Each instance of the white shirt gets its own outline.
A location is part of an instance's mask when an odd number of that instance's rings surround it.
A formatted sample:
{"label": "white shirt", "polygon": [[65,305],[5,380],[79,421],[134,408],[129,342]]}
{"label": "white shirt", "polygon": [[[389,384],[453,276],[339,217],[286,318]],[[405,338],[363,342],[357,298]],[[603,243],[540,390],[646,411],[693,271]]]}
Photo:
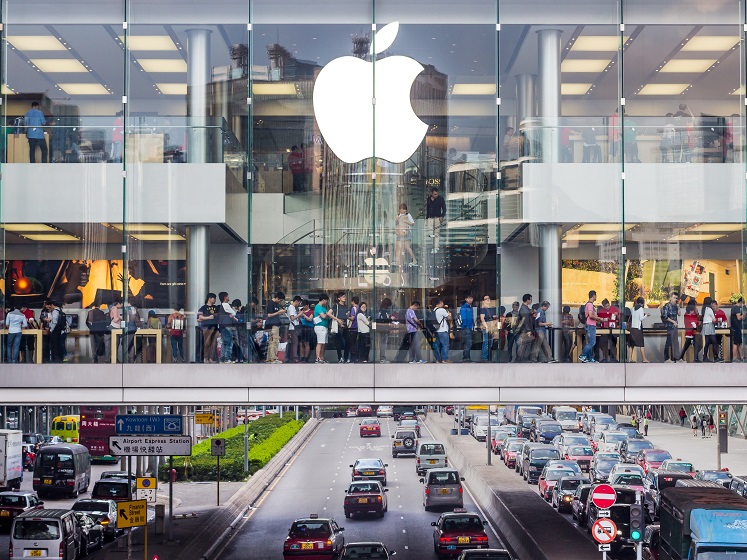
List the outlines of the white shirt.
{"label": "white shirt", "polygon": [[631,328],[642,329],[642,323],[645,317],[645,307],[641,307],[637,309],[634,308],[632,311]]}
{"label": "white shirt", "polygon": [[363,313],[359,313],[356,315],[357,319],[357,324],[359,333],[365,334],[370,332],[370,320]]}
{"label": "white shirt", "polygon": [[712,323],[716,322],[715,321],[715,315],[712,308],[710,307],[706,307],[703,317],[703,324]]}
{"label": "white shirt", "polygon": [[[289,319],[294,316],[298,315],[298,311],[292,303],[287,306],[287,315]],[[295,319],[290,322],[289,326],[289,330],[295,330],[295,327],[300,325],[299,319]]]}
{"label": "white shirt", "polygon": [[14,310],[9,313],[6,317],[6,323],[8,330],[9,334],[14,334],[21,333],[23,328],[28,327],[28,323],[26,318],[20,310]]}
{"label": "white shirt", "polygon": [[441,307],[435,310],[435,318],[438,323],[438,327],[437,332],[449,332],[449,326],[447,318],[448,317],[448,313],[445,308]]}

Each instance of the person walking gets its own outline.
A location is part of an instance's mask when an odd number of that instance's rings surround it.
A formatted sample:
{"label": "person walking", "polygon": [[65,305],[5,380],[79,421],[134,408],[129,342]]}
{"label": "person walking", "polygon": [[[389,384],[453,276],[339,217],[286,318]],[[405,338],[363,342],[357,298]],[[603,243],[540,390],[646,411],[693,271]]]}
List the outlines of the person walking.
{"label": "person walking", "polygon": [[221,340],[221,349],[219,363],[234,363],[233,356],[233,343],[236,336],[236,327],[238,320],[236,316],[236,312],[230,302],[229,296],[227,292],[219,292],[220,307],[219,315],[219,325]]}
{"label": "person walking", "polygon": [[314,324],[313,320],[314,314],[307,299],[302,299],[299,319],[301,327],[299,341],[299,362],[303,363],[307,363],[310,355],[312,338],[314,335]]}
{"label": "person walking", "polygon": [[319,301],[314,308],[314,315],[313,319],[314,327],[314,332],[316,336],[316,359],[315,363],[319,364],[327,363],[324,359],[325,348],[328,340],[328,335],[331,317],[328,307],[329,301],[329,297],[326,293],[319,296]]}
{"label": "person walking", "polygon": [[62,338],[62,334],[65,328],[65,318],[58,305],[55,301],[50,301],[47,305],[48,313],[48,324],[50,341],[51,363],[61,363],[63,358]]}
{"label": "person walking", "polygon": [[357,339],[359,334],[357,318],[360,306],[360,300],[358,296],[353,296],[351,299],[351,306],[347,316],[347,328],[346,341],[350,356],[348,363],[355,363],[359,361]]}
{"label": "person walking", "polygon": [[532,361],[540,361],[540,353],[544,354],[544,359],[545,363],[556,363],[548,342],[548,329],[553,327],[553,323],[547,320],[546,313],[550,306],[549,301],[543,301],[539,307],[535,321],[535,340],[532,355]]}
{"label": "person walking", "polygon": [[468,363],[472,362],[471,357],[471,350],[473,342],[474,321],[474,317],[472,305],[474,299],[473,295],[468,293],[465,296],[464,302],[459,310],[460,323],[459,332],[459,337],[462,344],[463,352],[462,357],[462,363]]}
{"label": "person walking", "polygon": [[408,341],[410,364],[421,364],[427,362],[422,358],[420,336],[420,331],[422,327],[422,323],[417,315],[420,305],[420,301],[413,301],[405,313],[406,330]]}
{"label": "person walking", "polygon": [[715,424],[714,420],[713,415],[709,413],[708,420],[708,425],[707,423],[709,438],[715,431]]}
{"label": "person walking", "polygon": [[696,413],[694,413],[690,420],[691,426],[693,433],[693,437],[697,437],[697,433],[699,422],[699,420]]}
{"label": "person walking", "polygon": [[679,414],[680,422],[682,427],[684,427],[685,420],[687,416],[687,414],[684,408],[685,407],[681,407],[678,414]]}
{"label": "person walking", "polygon": [[22,333],[22,329],[28,328],[28,321],[23,313],[12,305],[8,307],[9,311],[5,318],[5,324],[8,331],[7,340],[7,362],[13,364],[17,364],[19,357]]}
{"label": "person walking", "polygon": [[596,326],[599,319],[594,303],[597,297],[596,291],[592,290],[589,293],[589,298],[584,308],[585,314],[585,321],[586,343],[579,358],[582,363],[596,363],[593,353],[596,342]]}
{"label": "person walking", "polygon": [[650,417],[646,416],[643,421],[644,435],[645,436],[647,437],[648,436],[649,424],[649,418]]}
{"label": "person walking", "polygon": [[278,364],[282,363],[277,356],[280,339],[281,316],[287,317],[287,310],[281,306],[285,297],[284,293],[277,291],[272,297],[267,306],[267,317],[265,325],[271,327],[271,331],[268,343],[268,347],[266,359],[266,363]]}
{"label": "person walking", "polygon": [[519,326],[518,343],[516,354],[516,362],[519,363],[525,362],[529,359],[529,355],[531,351],[534,340],[534,316],[531,308],[532,304],[532,295],[527,293],[522,296],[522,304],[519,310]]}
{"label": "person walking", "polygon": [[705,415],[701,415],[700,421],[701,431],[701,437],[702,439],[706,437],[706,431],[708,419]]}
{"label": "person walking", "polygon": [[730,335],[732,346],[732,362],[745,362],[742,352],[743,337],[742,332],[745,316],[744,303],[744,299],[740,296],[737,302],[731,307],[730,328]]}
{"label": "person walking", "polygon": [[39,109],[39,103],[35,101],[31,105],[31,109],[25,113],[24,120],[27,138],[29,145],[29,163],[36,163],[36,148],[38,147],[41,152],[41,163],[48,163],[48,149],[43,128],[47,123],[43,113]]}
{"label": "person walking", "polygon": [[684,361],[685,354],[691,345],[693,346],[694,354],[693,362],[699,363],[700,343],[700,333],[698,332],[699,318],[695,303],[691,301],[687,305],[684,315],[685,335],[685,343],[681,352],[679,359]]}
{"label": "person walking", "polygon": [[437,363],[451,363],[448,358],[449,346],[449,338],[450,324],[452,321],[451,315],[444,307],[444,303],[442,299],[436,298],[433,303],[433,310],[437,327],[436,332],[435,351],[435,355]]}
{"label": "person walking", "polygon": [[426,202],[426,229],[427,233],[433,240],[433,246],[432,253],[438,253],[440,242],[440,230],[443,225],[444,220],[446,216],[446,204],[444,198],[440,195],[438,187],[431,187],[430,195]]}
{"label": "person walking", "polygon": [[678,324],[679,306],[678,307],[679,293],[672,291],[669,300],[664,306],[661,315],[667,331],[667,338],[664,350],[664,361],[671,359],[672,363],[680,361],[680,354]]}
{"label": "person walking", "polygon": [[167,327],[169,331],[172,354],[172,362],[177,363],[178,358],[184,364],[184,348],[183,341],[186,322],[186,317],[181,311],[179,305],[175,305],[173,310],[167,319]]}
{"label": "person walking", "polygon": [[569,363],[572,361],[573,342],[573,334],[575,325],[570,306],[565,305],[562,309],[562,318],[561,316],[562,324],[562,362]]}
{"label": "person walking", "polygon": [[512,363],[515,359],[513,350],[520,333],[520,315],[519,317],[520,303],[516,300],[512,305],[511,311],[504,316],[503,329],[507,332],[506,351],[508,357],[507,361]]}
{"label": "person walking", "polygon": [[358,360],[362,363],[368,363],[369,359],[370,343],[370,329],[371,321],[368,315],[368,308],[366,302],[360,302],[356,316],[358,332],[357,344],[358,348]]}

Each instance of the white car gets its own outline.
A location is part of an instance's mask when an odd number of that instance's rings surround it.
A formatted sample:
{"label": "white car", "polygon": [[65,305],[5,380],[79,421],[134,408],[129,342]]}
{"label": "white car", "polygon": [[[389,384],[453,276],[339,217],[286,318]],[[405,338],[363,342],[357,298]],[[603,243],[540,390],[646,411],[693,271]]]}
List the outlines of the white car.
{"label": "white car", "polygon": [[393,406],[387,405],[380,405],[377,409],[376,413],[377,417],[393,417]]}
{"label": "white car", "polygon": [[[488,422],[488,416],[477,416],[470,427],[473,437],[479,441],[485,441],[487,436]],[[489,418],[491,430],[500,426],[501,424],[500,419],[492,415]]]}
{"label": "white car", "polygon": [[611,481],[615,479],[617,475],[624,474],[629,474],[640,475],[642,479],[646,477],[642,467],[638,465],[627,464],[623,463],[619,463],[612,468],[609,475],[608,480]]}
{"label": "white car", "polygon": [[601,432],[598,444],[598,451],[605,452],[617,452],[618,450],[617,446],[621,442],[627,440],[627,434],[623,432],[604,431]]}

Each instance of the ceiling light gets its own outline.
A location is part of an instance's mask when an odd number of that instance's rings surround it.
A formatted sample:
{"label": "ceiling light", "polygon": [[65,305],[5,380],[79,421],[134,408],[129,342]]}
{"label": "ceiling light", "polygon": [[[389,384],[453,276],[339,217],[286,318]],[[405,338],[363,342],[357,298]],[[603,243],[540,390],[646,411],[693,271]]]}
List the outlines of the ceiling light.
{"label": "ceiling light", "polygon": [[185,241],[184,237],[178,234],[165,233],[159,234],[131,234],[130,236],[139,241],[174,241],[178,242]]}
{"label": "ceiling light", "polygon": [[82,63],[75,59],[30,59],[31,63],[44,72],[51,73],[64,73],[87,72],[89,71]]}
{"label": "ceiling light", "polygon": [[[576,231],[591,232],[618,232],[622,229],[622,224],[608,223],[602,223],[598,224],[594,223],[585,223],[569,231],[576,232]],[[627,231],[632,229],[638,225],[636,224],[625,224],[625,230]]]}
{"label": "ceiling light", "polygon": [[[617,51],[620,46],[620,36],[579,36],[570,49],[573,51],[593,52],[606,51]],[[622,42],[627,42],[629,37],[624,37]]]}
{"label": "ceiling light", "polygon": [[7,41],[11,43],[16,49],[23,51],[66,51],[68,50],[56,37],[44,35],[45,36],[11,36],[7,37]]}
{"label": "ceiling light", "polygon": [[25,223],[21,224],[16,224],[8,223],[6,224],[1,224],[0,229],[4,229],[8,231],[15,232],[56,232],[60,230],[58,230],[48,225],[44,224]]}
{"label": "ceiling light", "polygon": [[591,241],[600,242],[612,240],[616,237],[614,234],[601,234],[583,233],[579,233],[567,232],[564,236],[564,240],[569,241]]}
{"label": "ceiling light", "polygon": [[676,235],[667,239],[667,241],[699,241],[697,242],[712,241],[718,239],[724,236],[724,234],[685,234]]}
{"label": "ceiling light", "polygon": [[683,52],[702,51],[727,51],[740,41],[739,37],[735,36],[695,36],[688,41],[680,50]]}
{"label": "ceiling light", "polygon": [[738,95],[740,96],[745,94],[745,88],[744,86],[740,86],[740,87],[733,91],[732,91],[730,95]]}
{"label": "ceiling light", "polygon": [[590,83],[561,83],[561,95],[585,95],[590,88],[592,84]]}
{"label": "ceiling light", "polygon": [[138,59],[137,61],[146,72],[153,73],[187,73],[187,62],[181,59]]}
{"label": "ceiling light", "polygon": [[[129,36],[127,39],[127,49],[133,51],[176,51],[177,47],[169,36]],[[120,40],[124,42],[125,38],[120,36]]]}
{"label": "ceiling light", "polygon": [[495,95],[496,91],[495,83],[491,84],[487,84],[454,84],[451,91],[452,95]]}
{"label": "ceiling light", "polygon": [[733,232],[740,231],[745,229],[745,225],[737,223],[713,223],[709,224],[701,224],[688,228],[688,231],[693,232],[697,231],[714,232]]}
{"label": "ceiling light", "polygon": [[252,91],[253,95],[296,95],[297,93],[296,88],[294,83],[289,83],[254,83],[252,86]]}
{"label": "ceiling light", "polygon": [[14,91],[5,84],[1,84],[3,85],[0,88],[0,94],[5,95],[12,95],[16,93],[15,91]]}
{"label": "ceiling light", "polygon": [[717,60],[697,59],[674,59],[666,63],[659,71],[661,73],[700,73],[704,72],[714,64]]}
{"label": "ceiling light", "polygon": [[96,83],[61,83],[57,85],[66,93],[70,95],[108,95],[111,93],[104,87],[100,84]]}
{"label": "ceiling light", "polygon": [[678,95],[688,88],[690,84],[647,84],[638,93],[638,95]]}
{"label": "ceiling light", "polygon": [[163,94],[170,95],[187,95],[187,83],[156,83],[157,87]]}
{"label": "ceiling light", "polygon": [[117,230],[121,231],[125,229],[129,232],[167,232],[171,230],[168,226],[161,224],[145,224],[129,223],[125,225],[119,224],[108,224],[113,228]]}
{"label": "ceiling light", "polygon": [[27,239],[34,241],[81,241],[78,237],[68,234],[64,233],[40,233],[38,234],[26,233],[25,233],[19,235]]}
{"label": "ceiling light", "polygon": [[580,59],[565,59],[561,65],[561,72],[593,73],[602,72],[609,64],[610,60]]}

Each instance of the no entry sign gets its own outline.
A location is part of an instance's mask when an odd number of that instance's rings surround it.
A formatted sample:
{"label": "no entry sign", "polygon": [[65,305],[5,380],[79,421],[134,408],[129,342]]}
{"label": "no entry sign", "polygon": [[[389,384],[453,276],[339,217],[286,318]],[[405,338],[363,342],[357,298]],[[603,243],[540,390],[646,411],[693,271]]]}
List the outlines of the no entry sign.
{"label": "no entry sign", "polygon": [[607,484],[602,484],[595,487],[592,492],[592,501],[597,508],[604,509],[609,509],[616,501],[616,493],[613,487]]}

